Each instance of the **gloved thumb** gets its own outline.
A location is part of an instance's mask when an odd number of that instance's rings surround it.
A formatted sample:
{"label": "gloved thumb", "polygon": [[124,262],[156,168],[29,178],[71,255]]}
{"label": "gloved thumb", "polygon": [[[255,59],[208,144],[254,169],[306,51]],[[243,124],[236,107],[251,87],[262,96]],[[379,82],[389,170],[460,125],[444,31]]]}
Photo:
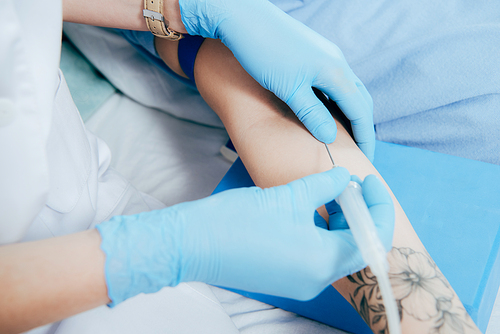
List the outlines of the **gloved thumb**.
{"label": "gloved thumb", "polygon": [[291,189],[297,203],[305,204],[307,208],[315,209],[335,199],[346,187],[350,179],[350,175],[346,168],[338,167],[321,173],[310,175],[290,183],[288,185]]}
{"label": "gloved thumb", "polygon": [[339,84],[335,86],[325,86],[324,91],[338,106],[342,111],[345,116],[349,119],[355,140],[362,152],[372,161],[374,160],[375,144],[375,135],[373,123],[373,102],[368,92],[363,84],[352,74],[354,82],[347,77],[343,77],[339,75],[337,79]]}
{"label": "gloved thumb", "polygon": [[393,201],[389,193],[381,181],[374,175],[368,175],[364,180],[362,186],[364,198],[378,231],[379,237],[387,251],[391,250],[395,221],[395,214]]}
{"label": "gloved thumb", "polygon": [[335,140],[337,132],[336,123],[328,110],[316,96],[311,87],[302,86],[291,98],[286,101],[287,105],[291,108],[298,118],[315,138],[324,143],[330,144]]}

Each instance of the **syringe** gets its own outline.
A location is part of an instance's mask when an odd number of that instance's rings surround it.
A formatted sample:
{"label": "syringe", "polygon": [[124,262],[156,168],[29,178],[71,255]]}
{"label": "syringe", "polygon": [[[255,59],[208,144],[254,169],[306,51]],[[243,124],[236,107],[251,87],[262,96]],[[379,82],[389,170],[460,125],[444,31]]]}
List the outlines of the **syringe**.
{"label": "syringe", "polygon": [[[356,182],[350,181],[347,187],[336,200],[340,206],[358,247],[364,260],[370,268],[372,272],[377,278],[378,285],[380,289],[384,304],[390,334],[400,334],[401,332],[399,313],[390,283],[388,275],[389,265],[387,261],[387,254],[378,236],[374,223],[362,194],[362,187]],[[333,165],[333,168],[338,166],[334,162],[328,147],[325,143],[325,145]]]}

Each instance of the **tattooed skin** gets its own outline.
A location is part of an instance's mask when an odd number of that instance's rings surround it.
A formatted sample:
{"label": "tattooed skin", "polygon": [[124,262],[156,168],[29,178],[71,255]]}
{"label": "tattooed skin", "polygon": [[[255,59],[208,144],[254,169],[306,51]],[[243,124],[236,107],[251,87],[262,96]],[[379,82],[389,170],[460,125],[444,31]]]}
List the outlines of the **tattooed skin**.
{"label": "tattooed skin", "polygon": [[[457,298],[448,282],[428,255],[408,248],[393,248],[389,254],[388,258],[390,265],[389,276],[398,307],[401,320],[405,317],[411,317],[416,320],[430,322],[430,328],[429,333],[435,334],[450,333],[465,333],[475,327],[470,317],[461,304],[453,301]],[[368,268],[353,275],[347,277],[350,282],[358,286],[350,296],[350,302],[369,326],[373,329],[374,333],[385,334],[389,333],[382,297],[375,277]]]}

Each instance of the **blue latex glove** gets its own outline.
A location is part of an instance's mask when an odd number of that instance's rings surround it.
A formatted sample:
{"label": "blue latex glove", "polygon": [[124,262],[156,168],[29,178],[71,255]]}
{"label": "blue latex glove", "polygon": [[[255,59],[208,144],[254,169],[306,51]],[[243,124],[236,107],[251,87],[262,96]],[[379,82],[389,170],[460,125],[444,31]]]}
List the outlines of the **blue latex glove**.
{"label": "blue latex glove", "polygon": [[[165,286],[174,286],[181,282],[200,281],[211,284],[303,300],[311,299],[317,295],[329,284],[364,267],[362,259],[349,232],[345,230],[330,231],[314,226],[314,213],[316,208],[334,199],[347,185],[349,178],[348,171],[340,167],[323,173],[312,175],[283,186],[265,189],[254,187],[229,190],[201,200],[179,204],[166,209],[130,216],[119,216],[98,226],[102,239],[101,247],[106,255],[105,274],[111,306],[137,294],[155,292]],[[391,237],[394,223],[391,203],[385,188],[371,187],[378,200],[367,204],[377,207],[376,222],[381,233]]]}
{"label": "blue latex glove", "polygon": [[335,101],[343,112],[351,122],[355,140],[360,148],[371,161],[374,157],[375,139],[373,120],[373,103],[370,95],[363,84],[351,70],[339,48],[328,40],[298,21],[294,19],[266,0],[179,0],[182,20],[189,34],[220,39],[229,48],[246,71],[260,84],[288,104],[308,130],[320,141],[331,144],[336,138],[336,126],[330,114],[314,94],[311,87],[316,87]]}

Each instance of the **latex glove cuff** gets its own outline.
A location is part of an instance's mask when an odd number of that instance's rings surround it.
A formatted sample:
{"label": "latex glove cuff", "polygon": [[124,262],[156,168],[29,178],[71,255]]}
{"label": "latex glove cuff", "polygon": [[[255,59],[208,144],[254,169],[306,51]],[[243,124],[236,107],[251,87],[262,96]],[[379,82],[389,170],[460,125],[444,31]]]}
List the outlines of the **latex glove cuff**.
{"label": "latex glove cuff", "polygon": [[[181,224],[166,224],[162,222],[171,218],[169,214],[165,214],[165,209],[162,214],[147,213],[131,216],[117,216],[97,226],[102,239],[101,248],[105,254],[105,278],[108,290],[108,295],[111,301],[108,306],[113,307],[123,301],[140,293],[153,293],[166,286],[176,286],[180,281],[180,252],[164,252],[163,248],[167,245],[169,249],[177,250],[182,239],[178,237],[181,232]],[[144,215],[152,215],[156,219],[145,219]]]}

